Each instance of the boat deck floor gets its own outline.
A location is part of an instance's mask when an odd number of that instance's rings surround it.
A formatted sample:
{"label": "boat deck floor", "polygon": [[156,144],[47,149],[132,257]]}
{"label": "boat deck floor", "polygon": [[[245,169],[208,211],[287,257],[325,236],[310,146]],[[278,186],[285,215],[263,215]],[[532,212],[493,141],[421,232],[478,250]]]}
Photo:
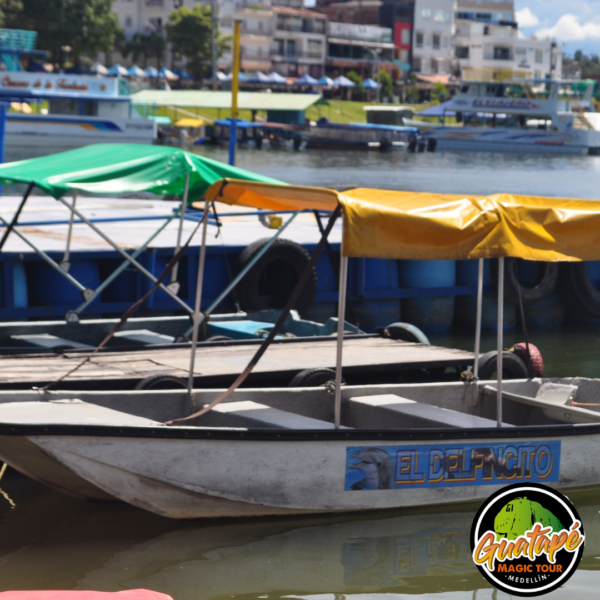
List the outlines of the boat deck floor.
{"label": "boat deck floor", "polygon": [[[343,360],[344,376],[351,374],[409,371],[428,369],[462,368],[473,364],[473,354],[462,350],[412,343],[367,335],[344,339]],[[121,351],[98,353],[60,385],[61,388],[131,388],[140,379],[156,374],[165,374],[187,378],[190,358],[190,347],[163,348],[157,349],[140,349],[133,352]],[[302,370],[320,367],[335,368],[336,354],[336,338],[322,338],[313,340],[303,339],[274,341],[254,369],[250,377],[257,381],[288,384],[292,377]],[[84,360],[90,353],[86,351],[65,352],[57,355],[28,354],[3,357],[0,372],[0,389],[22,389],[58,380]],[[252,342],[200,344],[197,350],[194,373],[196,387],[213,387],[231,383],[246,366],[258,348],[260,340]]]}

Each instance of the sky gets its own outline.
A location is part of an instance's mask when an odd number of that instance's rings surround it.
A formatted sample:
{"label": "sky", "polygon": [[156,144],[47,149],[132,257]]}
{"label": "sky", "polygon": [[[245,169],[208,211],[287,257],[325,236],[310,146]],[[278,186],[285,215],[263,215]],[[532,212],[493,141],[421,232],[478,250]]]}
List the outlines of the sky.
{"label": "sky", "polygon": [[515,8],[517,21],[521,30],[527,37],[535,35],[539,38],[551,37],[563,44],[563,51],[568,55],[572,56],[575,51],[580,49],[587,54],[600,54],[600,0],[515,0]]}

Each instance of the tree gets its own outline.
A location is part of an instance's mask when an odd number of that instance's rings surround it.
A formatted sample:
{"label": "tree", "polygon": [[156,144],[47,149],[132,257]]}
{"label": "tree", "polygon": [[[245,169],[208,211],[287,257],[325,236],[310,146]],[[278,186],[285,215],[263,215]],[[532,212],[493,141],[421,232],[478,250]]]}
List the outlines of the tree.
{"label": "tree", "polygon": [[393,84],[391,76],[387,70],[381,69],[377,75],[375,75],[374,80],[377,81],[379,76],[379,83],[381,87],[381,97],[389,97],[393,96]]}
{"label": "tree", "polygon": [[364,88],[361,77],[353,70],[346,74],[346,77],[356,85],[352,90],[352,96],[354,100],[362,100],[364,93]]}
{"label": "tree", "polygon": [[5,28],[14,29],[19,28],[19,23],[21,22],[23,9],[23,5],[21,0],[0,0],[0,27]]}
{"label": "tree", "polygon": [[98,52],[111,52],[120,31],[116,15],[112,13],[113,0],[21,0],[23,7],[23,15],[20,21],[20,28],[38,31],[37,48],[50,51],[51,59],[62,67],[68,62],[78,64],[84,56],[94,57]]}
{"label": "tree", "polygon": [[430,96],[432,103],[439,103],[445,101],[448,97],[448,89],[444,84],[440,82],[436,82],[433,87]]}
{"label": "tree", "polygon": [[[212,28],[210,7],[196,4],[193,8],[182,7],[173,11],[169,16],[168,22],[165,26],[168,41],[172,44],[173,51],[187,58],[187,70],[195,79],[201,79],[207,71],[207,66],[211,63],[212,55],[211,32]],[[217,43],[217,55],[219,58],[228,47],[228,39],[221,37],[219,30],[215,32]]]}
{"label": "tree", "polygon": [[137,63],[140,57],[143,57],[143,67],[146,68],[149,56],[157,59],[157,67],[160,69],[166,49],[166,40],[160,33],[154,32],[147,34],[135,34],[132,39],[123,43],[122,55],[126,57],[131,54],[134,62]]}

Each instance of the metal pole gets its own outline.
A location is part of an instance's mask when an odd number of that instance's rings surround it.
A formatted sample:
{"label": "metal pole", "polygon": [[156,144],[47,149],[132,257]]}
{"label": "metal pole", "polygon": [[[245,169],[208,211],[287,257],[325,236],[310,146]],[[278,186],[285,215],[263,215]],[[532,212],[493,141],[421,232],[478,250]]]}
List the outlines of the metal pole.
{"label": "metal pole", "polygon": [[338,301],[338,319],[337,342],[336,370],[335,389],[334,426],[339,430],[341,418],[341,395],[342,373],[342,359],[343,343],[345,320],[344,321],[347,287],[347,279],[348,257],[341,256],[340,265],[340,278]]}
{"label": "metal pole", "polygon": [[[60,267],[67,272],[69,271],[70,267],[69,259],[70,253],[70,245],[72,236],[72,232],[74,219],[74,214],[71,210],[69,224],[68,233],[65,252],[62,260],[60,264]],[[77,198],[77,190],[73,190],[73,206],[75,206]]]}
{"label": "metal pole", "polygon": [[[0,164],[5,162],[4,161],[5,138],[6,124],[7,104],[3,102],[0,105]],[[0,197],[2,194],[2,186],[0,186]]]}
{"label": "metal pole", "polygon": [[[79,314],[111,283],[123,272],[130,263],[128,260],[122,263],[108,278],[104,280],[89,299],[78,307],[73,311],[69,311],[68,315]],[[178,215],[179,208],[174,214],[167,219],[163,225],[134,252],[131,254],[132,258],[137,258],[146,248]]]}
{"label": "metal pole", "polygon": [[211,0],[211,40],[212,74],[212,89],[215,90],[217,89],[217,55],[216,38],[217,18],[217,4],[218,0]]}
{"label": "metal pole", "polygon": [[[184,190],[182,204],[180,214],[180,220],[176,247],[175,254],[178,252],[181,246],[181,241],[183,229],[185,218],[186,208],[188,200],[189,184],[190,174],[187,172],[186,177]],[[178,270],[179,262],[177,262],[174,267],[172,271],[171,280],[171,284],[176,283],[177,279]]]}
{"label": "metal pole", "polygon": [[[380,103],[380,98],[381,98],[380,94],[381,90],[380,79],[380,67],[377,72],[377,86],[378,84],[377,91],[377,103]],[[374,56],[378,57],[378,53],[376,51]],[[377,63],[377,57],[374,62]]]}
{"label": "metal pole", "polygon": [[[212,313],[212,312],[220,303],[236,286],[239,282],[246,274],[258,261],[295,218],[300,213],[296,210],[275,234],[261,249],[246,266],[208,308],[203,314],[202,319],[199,324],[202,324],[203,320]],[[185,333],[184,335],[188,336],[192,332],[193,324]]]}
{"label": "metal pole", "polygon": [[[81,292],[85,299],[89,298],[89,294],[93,293],[93,290],[84,286],[65,271],[43,251],[37,247],[15,228],[13,226],[13,232],[28,245],[48,264],[58,272],[77,288]],[[8,226],[8,223],[0,215],[0,220],[4,225]]]}
{"label": "metal pole", "polygon": [[[74,207],[72,207],[62,198],[57,199],[71,210],[85,223],[95,232],[115,249],[121,255],[154,283],[157,283],[157,278],[121,248],[106,235]],[[193,311],[188,305],[175,295],[172,291],[162,284],[160,284],[159,288],[163,291],[190,314],[193,314]]]}
{"label": "metal pole", "polygon": [[7,228],[0,242],[0,252],[4,245],[10,234],[17,222],[21,212],[34,186],[34,181],[30,182],[18,208],[17,209],[10,224]]}
{"label": "metal pole", "polygon": [[188,380],[188,393],[191,395],[193,387],[195,358],[198,338],[200,319],[200,309],[203,283],[203,279],[206,251],[206,242],[207,228],[209,209],[209,202],[205,200],[205,210],[203,218],[203,224],[202,241],[199,259],[196,293],[195,304],[193,319],[193,332]]}
{"label": "metal pole", "polygon": [[503,315],[504,293],[504,258],[500,256],[498,267],[498,314],[497,351],[497,426],[502,427],[502,392],[503,342]]}
{"label": "metal pole", "polygon": [[240,50],[240,40],[241,20],[235,20],[234,25],[234,39],[233,54],[232,77],[232,84],[231,88],[232,94],[229,147],[229,164],[235,167],[235,156],[237,141],[238,96],[239,86]]}
{"label": "metal pole", "polygon": [[476,324],[474,357],[474,370],[473,374],[475,379],[478,379],[479,358],[480,352],[481,326],[482,316],[483,279],[484,260],[481,257],[478,261],[478,278],[477,301]]}

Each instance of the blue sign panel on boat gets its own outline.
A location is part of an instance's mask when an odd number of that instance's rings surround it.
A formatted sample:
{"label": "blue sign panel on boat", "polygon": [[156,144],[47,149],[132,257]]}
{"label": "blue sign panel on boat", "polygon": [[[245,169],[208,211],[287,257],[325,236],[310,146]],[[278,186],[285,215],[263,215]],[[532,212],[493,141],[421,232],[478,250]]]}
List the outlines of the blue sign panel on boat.
{"label": "blue sign panel on boat", "polygon": [[475,444],[446,444],[369,447],[347,447],[347,461],[345,490],[359,490],[490,485],[524,482],[557,482],[559,477],[561,441],[516,441],[511,443]]}

